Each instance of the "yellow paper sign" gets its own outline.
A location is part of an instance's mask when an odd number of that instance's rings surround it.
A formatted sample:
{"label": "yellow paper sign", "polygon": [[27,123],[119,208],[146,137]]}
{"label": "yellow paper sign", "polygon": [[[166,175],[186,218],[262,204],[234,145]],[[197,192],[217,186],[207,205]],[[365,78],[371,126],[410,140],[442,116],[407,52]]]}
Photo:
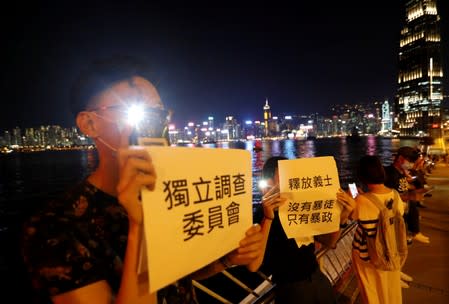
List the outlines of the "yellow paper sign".
{"label": "yellow paper sign", "polygon": [[252,181],[251,156],[249,151],[237,149],[214,149],[175,147],[147,147],[153,161],[157,176],[155,191],[142,190],[142,200],[144,216],[144,230],[148,267],[150,294],[199,269],[238,247],[239,241],[244,238],[245,232],[252,224]]}
{"label": "yellow paper sign", "polygon": [[279,216],[284,230],[288,238],[306,237],[316,235],[333,232],[339,230],[339,222],[341,210],[336,200],[336,193],[340,187],[338,173],[335,161],[333,157],[318,157],[314,158],[307,158],[287,160],[282,160],[278,162],[279,167],[280,187],[281,196],[287,198],[287,202],[279,208]]}

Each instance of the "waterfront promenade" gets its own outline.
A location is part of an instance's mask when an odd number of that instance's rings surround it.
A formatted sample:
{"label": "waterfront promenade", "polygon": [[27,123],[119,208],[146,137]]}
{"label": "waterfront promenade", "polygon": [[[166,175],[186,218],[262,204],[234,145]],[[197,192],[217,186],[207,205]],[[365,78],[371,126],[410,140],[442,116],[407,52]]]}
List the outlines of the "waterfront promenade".
{"label": "waterfront promenade", "polygon": [[410,304],[426,303],[437,304],[449,303],[449,165],[440,162],[427,178],[428,184],[435,186],[431,197],[425,199],[425,204],[427,208],[420,208],[421,219],[420,223],[422,233],[430,237],[430,244],[425,244],[414,241],[409,248],[409,255],[403,269],[405,273],[410,275],[415,279],[410,284],[410,288],[403,289],[403,303]]}
{"label": "waterfront promenade", "polygon": [[[426,208],[420,208],[421,221],[420,221],[422,233],[430,237],[430,244],[425,244],[414,241],[409,248],[409,254],[403,270],[407,274],[413,277],[414,280],[409,284],[410,288],[403,288],[403,304],[419,304],[423,303],[436,304],[445,304],[449,303],[449,165],[440,162],[427,178],[428,184],[435,187],[432,193],[432,197],[425,198],[425,202]],[[348,286],[351,292],[356,304],[361,303],[360,298],[357,296],[358,292],[355,286]],[[348,303],[347,298],[339,303]]]}

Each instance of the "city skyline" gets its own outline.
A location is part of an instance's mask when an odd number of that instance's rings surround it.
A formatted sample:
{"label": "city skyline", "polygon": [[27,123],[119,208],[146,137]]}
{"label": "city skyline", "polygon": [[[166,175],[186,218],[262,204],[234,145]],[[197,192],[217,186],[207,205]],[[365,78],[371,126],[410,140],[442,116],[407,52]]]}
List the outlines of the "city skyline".
{"label": "city skyline", "polygon": [[[390,115],[390,106],[387,101],[380,103],[361,105],[339,105],[333,109],[335,114],[330,117],[326,117],[316,114],[310,116],[293,114],[284,116],[279,116],[272,113],[269,103],[264,104],[263,113],[264,119],[256,121],[242,121],[232,116],[227,116],[225,121],[218,121],[211,117],[206,120],[195,122],[189,122],[183,125],[168,124],[168,135],[172,144],[182,144],[214,143],[218,141],[252,140],[265,138],[276,139],[307,139],[329,137],[339,137],[357,134],[368,135],[377,135],[388,136],[393,135],[391,131],[392,119]],[[9,153],[14,150],[23,152],[38,151],[49,149],[92,147],[94,143],[91,139],[83,135],[75,125],[67,128],[56,125],[48,125],[23,128],[17,127],[10,130],[0,130],[0,147],[2,153]]]}
{"label": "city skyline", "polygon": [[[371,114],[376,115],[376,109],[378,109],[379,119],[381,115],[380,113],[382,104],[386,101],[388,102],[391,109],[393,106],[393,101],[385,100],[383,101],[368,102],[364,104],[345,104],[331,105],[331,107],[324,112],[330,113],[327,115],[318,112],[310,113],[298,113],[286,110],[285,112],[280,113],[276,111],[276,105],[269,104],[271,115],[276,119],[285,119],[285,117],[300,117],[305,118],[314,116],[327,119],[332,119],[333,116],[340,117],[349,111],[353,111],[363,109],[363,111],[366,115]],[[247,121],[264,123],[264,107],[260,107],[260,112],[251,119],[243,118],[238,115],[233,115],[225,113],[223,117],[219,117],[211,113],[210,115],[193,120],[186,120],[181,119],[177,121],[170,121],[168,125],[173,125],[177,128],[181,129],[193,123],[196,127],[212,119],[216,125],[226,123],[227,118],[231,117],[241,124],[245,124]],[[6,131],[10,132],[14,129],[18,128],[23,130],[28,129],[34,129],[42,127],[49,127],[54,126],[66,128],[77,128],[75,121],[74,120],[72,125],[62,125],[54,123],[45,123],[33,125],[16,125],[12,127],[4,129],[0,129],[0,134]],[[262,104],[265,106],[267,100]]]}
{"label": "city skyline", "polygon": [[[3,109],[1,113],[0,129],[9,129],[18,126],[33,126],[45,124],[74,125],[74,120],[66,106],[70,84],[79,70],[91,60],[116,53],[120,53],[144,58],[152,69],[151,74],[167,107],[174,110],[174,121],[179,123],[190,120],[201,121],[211,115],[221,120],[227,115],[234,115],[243,120],[262,119],[261,110],[267,97],[276,113],[291,112],[305,114],[316,112],[324,114],[334,104],[353,104],[387,100],[393,102],[397,84],[397,53],[399,46],[399,31],[405,15],[402,3],[386,0],[368,4],[348,3],[336,8],[326,7],[321,4],[308,4],[298,9],[262,6],[250,8],[159,8],[149,4],[136,3],[100,5],[93,4],[87,9],[62,4],[50,5],[35,4],[30,14],[13,7],[2,20],[7,58],[2,70]],[[447,55],[448,14],[447,3],[439,1],[442,22],[443,50]],[[446,67],[445,74],[445,95],[448,88]]]}

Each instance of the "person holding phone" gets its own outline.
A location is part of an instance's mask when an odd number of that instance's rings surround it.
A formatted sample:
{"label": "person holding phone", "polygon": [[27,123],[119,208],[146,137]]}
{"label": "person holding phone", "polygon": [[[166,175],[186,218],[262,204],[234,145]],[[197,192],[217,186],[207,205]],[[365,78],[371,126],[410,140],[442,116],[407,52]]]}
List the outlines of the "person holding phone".
{"label": "person holding phone", "polygon": [[[95,142],[99,159],[98,166],[90,175],[29,219],[24,227],[23,248],[23,257],[36,290],[51,298],[53,303],[158,303],[197,303],[191,279],[204,279],[232,265],[248,265],[263,253],[262,234],[258,225],[249,227],[238,248],[220,259],[152,295],[148,293],[147,276],[139,277],[137,273],[138,251],[143,230],[143,219],[139,191],[144,187],[153,191],[157,177],[151,157],[145,148],[136,146],[130,147],[128,143],[133,127],[127,123],[127,111],[136,103],[143,107],[143,112],[152,116],[156,130],[164,130],[165,110],[155,86],[146,79],[142,64],[126,58],[115,58],[111,60],[96,62],[80,75],[74,87],[71,97],[71,106],[78,128]],[[162,137],[160,132],[152,136]]]}
{"label": "person holding phone", "polygon": [[[340,235],[340,230],[330,233],[311,237],[309,243],[299,246],[295,240],[287,238],[279,219],[278,208],[286,202],[281,198],[279,190],[279,182],[278,161],[287,159],[285,157],[275,156],[267,159],[262,170],[262,177],[267,185],[262,189],[263,195],[262,203],[263,207],[263,218],[261,223],[265,247],[265,255],[260,256],[251,263],[252,267],[261,268],[263,272],[272,274],[272,280],[276,284],[275,297],[276,303],[288,304],[305,303],[320,303],[324,304],[337,303],[330,281],[321,271],[315,253],[315,241],[333,249]],[[347,192],[341,190],[336,194],[337,201],[342,207],[340,222],[345,224],[356,203]]]}

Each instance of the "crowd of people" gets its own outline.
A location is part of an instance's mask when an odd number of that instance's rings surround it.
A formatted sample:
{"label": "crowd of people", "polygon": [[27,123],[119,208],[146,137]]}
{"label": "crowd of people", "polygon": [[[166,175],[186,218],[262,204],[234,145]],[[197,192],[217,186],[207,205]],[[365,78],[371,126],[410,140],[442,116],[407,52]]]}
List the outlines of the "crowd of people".
{"label": "crowd of people", "polygon": [[[390,165],[382,165],[381,160],[376,156],[365,156],[360,159],[357,175],[360,183],[360,194],[356,199],[356,207],[351,218],[357,222],[358,226],[354,236],[352,258],[355,272],[358,279],[360,293],[363,303],[402,303],[402,288],[408,288],[413,278],[399,269],[387,271],[375,267],[370,261],[370,252],[367,246],[369,236],[374,238],[379,222],[380,211],[369,198],[374,195],[387,207],[392,208],[393,204],[390,202],[395,202],[398,210],[403,216],[405,227],[403,231],[395,231],[402,234],[408,245],[415,241],[426,244],[430,244],[430,238],[422,233],[420,227],[420,214],[419,209],[425,207],[423,201],[426,196],[431,196],[432,187],[427,184],[426,177],[432,171],[428,166],[433,164],[417,147],[403,146],[396,151],[393,161]],[[397,192],[396,199],[392,196]]]}
{"label": "crowd of people", "polygon": [[[331,233],[313,236],[301,245],[286,236],[277,210],[286,200],[279,191],[278,162],[286,158],[273,156],[263,166],[262,175],[269,187],[264,188],[262,201],[263,215],[261,222],[249,227],[238,248],[210,264],[152,295],[148,293],[147,277],[137,275],[138,251],[142,233],[142,210],[140,202],[140,190],[143,186],[153,191],[157,177],[151,157],[145,149],[129,148],[129,137],[133,130],[123,122],[123,108],[136,100],[143,102],[155,118],[165,111],[157,90],[136,65],[119,61],[96,62],[78,78],[71,95],[71,106],[78,128],[96,143],[99,161],[96,170],[58,200],[54,200],[27,221],[23,237],[23,258],[32,279],[34,288],[42,292],[56,303],[198,303],[192,281],[210,277],[233,265],[244,265],[251,271],[261,270],[271,274],[276,285],[275,294],[276,303],[336,303],[336,298],[329,280],[321,271],[315,255],[317,243],[333,249],[340,235],[340,230]],[[344,224],[352,219],[359,224],[353,243],[353,261],[364,303],[401,303],[401,290],[412,278],[400,271],[380,271],[371,264],[365,240],[375,227],[379,211],[365,196],[368,191],[386,204],[396,198],[399,211],[404,215],[411,241],[429,243],[430,239],[419,230],[419,208],[424,207],[423,198],[430,191],[425,179],[428,172],[423,154],[411,147],[400,147],[392,164],[384,167],[376,156],[366,156],[361,159],[358,172],[360,195],[354,199],[348,192],[341,189],[335,194],[341,209],[340,223]],[[394,190],[401,194],[397,199]],[[161,132],[160,138],[167,138]]]}

